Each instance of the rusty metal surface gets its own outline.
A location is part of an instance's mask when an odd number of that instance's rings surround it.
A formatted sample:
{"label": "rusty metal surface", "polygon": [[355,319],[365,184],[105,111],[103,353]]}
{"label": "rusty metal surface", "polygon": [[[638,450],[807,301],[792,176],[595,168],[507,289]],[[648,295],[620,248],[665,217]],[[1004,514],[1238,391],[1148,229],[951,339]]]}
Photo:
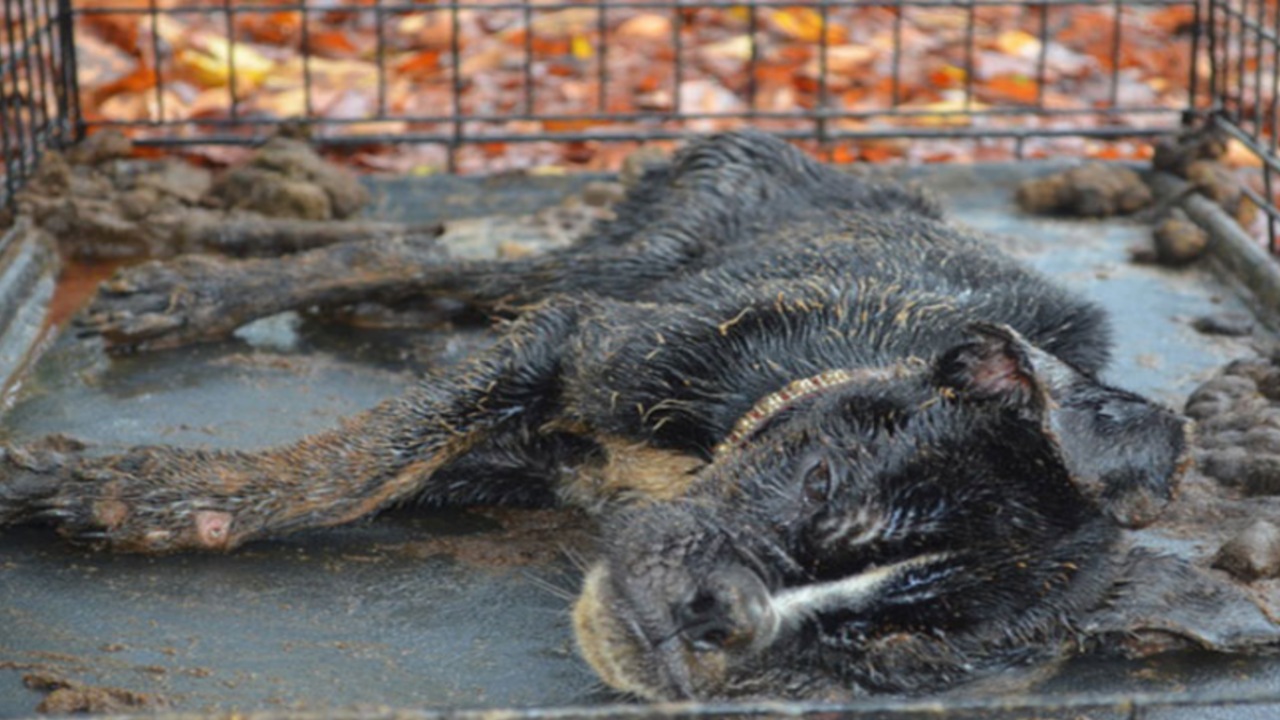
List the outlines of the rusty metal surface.
{"label": "rusty metal surface", "polygon": [[[606,711],[589,709],[611,699],[573,655],[564,594],[574,586],[572,563],[556,557],[558,546],[586,530],[573,515],[425,511],[407,508],[354,527],[258,543],[229,556],[116,557],[69,547],[38,527],[0,533],[0,717],[30,714],[42,697],[22,684],[24,672],[53,672],[88,683],[162,695],[175,711],[290,711],[373,705],[411,708],[580,707],[585,710],[539,711],[528,717],[602,716]],[[61,431],[111,448],[140,441],[259,448],[336,424],[337,418],[393,394],[427,364],[455,362],[483,339],[396,331],[357,331],[286,318],[262,323],[232,342],[109,362],[92,344],[65,336],[31,376],[3,425],[10,440]],[[1235,291],[1202,268],[1173,271],[1128,263],[1128,247],[1147,241],[1147,227],[1139,221],[1091,222],[1030,218],[1015,211],[1011,198],[1015,181],[1044,168],[1021,166],[942,167],[913,172],[943,195],[958,219],[1003,237],[1008,250],[1107,306],[1116,320],[1118,347],[1110,380],[1174,404],[1223,362],[1252,352],[1248,339],[1201,336],[1188,321],[1204,313],[1249,310]],[[1076,661],[1043,687],[1032,705],[1000,714],[985,699],[944,699],[950,717],[1129,717],[1129,706],[1077,708],[1074,693],[1195,692],[1242,698],[1280,688],[1279,662],[1182,656],[1140,664],[1090,659]],[[557,201],[578,178],[488,181],[430,178],[382,183],[380,214],[418,220],[530,208]],[[1276,705],[1208,708],[1161,706],[1144,711],[1149,719],[1274,717]],[[758,706],[747,714],[807,714],[805,706]],[[645,715],[720,714],[721,708],[648,710]],[[909,717],[938,716],[939,704],[901,709]]]}

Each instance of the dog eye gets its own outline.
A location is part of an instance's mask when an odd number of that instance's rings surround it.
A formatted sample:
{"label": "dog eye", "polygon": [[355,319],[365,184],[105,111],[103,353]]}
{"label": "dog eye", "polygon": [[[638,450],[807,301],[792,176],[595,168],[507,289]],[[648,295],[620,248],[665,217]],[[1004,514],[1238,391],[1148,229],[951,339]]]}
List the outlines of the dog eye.
{"label": "dog eye", "polygon": [[798,468],[798,480],[800,484],[803,498],[808,503],[818,505],[827,503],[834,494],[835,482],[834,464],[829,454],[824,452],[815,452],[803,459]]}

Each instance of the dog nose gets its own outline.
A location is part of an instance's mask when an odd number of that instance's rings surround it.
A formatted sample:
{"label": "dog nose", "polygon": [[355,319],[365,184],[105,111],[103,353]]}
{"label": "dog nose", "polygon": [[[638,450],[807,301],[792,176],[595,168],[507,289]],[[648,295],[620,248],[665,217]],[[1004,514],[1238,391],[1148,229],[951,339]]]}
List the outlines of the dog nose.
{"label": "dog nose", "polygon": [[681,635],[696,650],[738,650],[748,648],[762,647],[770,642],[776,627],[771,606],[769,590],[760,578],[748,569],[734,566],[713,571],[698,588],[674,608],[674,616]]}

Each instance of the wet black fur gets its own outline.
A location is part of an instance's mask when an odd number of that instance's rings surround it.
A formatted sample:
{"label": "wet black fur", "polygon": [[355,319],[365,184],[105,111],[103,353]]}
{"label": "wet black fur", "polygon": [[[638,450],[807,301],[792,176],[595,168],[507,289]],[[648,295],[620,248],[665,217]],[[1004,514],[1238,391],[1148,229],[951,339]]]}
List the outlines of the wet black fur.
{"label": "wet black fur", "polygon": [[[601,461],[606,451],[565,432],[558,445],[539,429],[552,422],[712,460],[715,448],[756,401],[790,382],[834,368],[880,368],[917,358],[932,369],[899,380],[846,387],[798,404],[775,419],[735,457],[705,468],[687,500],[606,513],[605,540],[621,614],[632,614],[650,644],[679,637],[701,577],[746,563],[770,590],[841,576],[925,552],[949,550],[956,554],[868,608],[823,613],[799,633],[760,655],[739,658],[731,684],[706,688],[655,661],[649,680],[667,695],[813,694],[929,691],[1059,653],[1075,618],[1098,601],[1112,580],[1109,553],[1121,524],[1144,522],[1108,505],[1134,494],[1156,508],[1166,501],[1183,446],[1182,423],[1170,412],[1096,381],[1110,351],[1106,321],[1099,309],[992,249],[984,237],[946,220],[933,200],[899,186],[870,183],[816,163],[768,135],[742,132],[693,143],[670,167],[650,172],[610,222],[580,246],[548,258],[464,269],[451,287],[479,300],[547,301],[519,322],[521,378],[505,390],[518,436],[551,445],[564,467]],[[834,552],[813,537],[820,517],[852,513],[870,502],[901,525],[894,539]],[[994,352],[1019,353],[1016,340],[993,350],[974,340],[974,322],[1008,326],[1045,357],[1009,359],[1028,377],[992,387],[969,385],[966,373]],[[816,453],[830,455],[831,487],[820,503],[806,498],[796,471]],[[504,448],[505,457],[525,456],[530,447]]]}
{"label": "wet black fur", "polygon": [[[1102,311],[994,250],[982,236],[947,220],[932,199],[897,185],[873,183],[816,163],[774,137],[745,131],[694,141],[669,166],[650,171],[608,222],[578,245],[545,257],[422,268],[428,292],[522,309],[495,346],[462,372],[433,374],[404,397],[374,409],[356,426],[276,454],[206,453],[147,447],[94,466],[70,464],[75,480],[43,489],[44,455],[9,453],[9,463],[23,465],[10,496],[41,494],[41,512],[101,542],[152,551],[193,546],[187,496],[230,518],[228,548],[251,537],[351,519],[361,509],[412,498],[439,503],[585,504],[601,513],[611,612],[625,619],[641,657],[632,671],[653,697],[777,696],[844,697],[872,692],[927,692],[1059,655],[1081,614],[1098,603],[1113,580],[1111,552],[1120,525],[1145,523],[1168,501],[1184,445],[1179,417],[1096,379],[1108,360],[1109,334]],[[928,553],[940,557],[906,574],[864,606],[823,610],[764,650],[743,650],[731,641],[744,632],[739,599],[842,577]],[[624,485],[590,481],[624,447],[659,449],[690,460],[687,494],[650,503]],[[796,401],[764,422],[741,446],[716,454],[735,424],[761,399],[792,382],[834,369],[881,370]],[[105,473],[122,508],[108,524],[95,509]],[[707,676],[685,661],[703,652],[723,659],[724,676]],[[214,468],[242,479],[232,496]],[[324,505],[311,500],[316,486],[336,490]],[[13,499],[9,519],[36,515]],[[146,472],[125,467],[136,454]]]}

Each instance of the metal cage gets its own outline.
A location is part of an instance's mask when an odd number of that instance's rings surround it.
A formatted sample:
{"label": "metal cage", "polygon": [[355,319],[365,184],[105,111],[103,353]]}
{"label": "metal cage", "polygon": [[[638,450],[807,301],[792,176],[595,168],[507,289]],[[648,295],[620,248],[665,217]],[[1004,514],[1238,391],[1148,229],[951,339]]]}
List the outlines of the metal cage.
{"label": "metal cage", "polygon": [[73,13],[71,0],[5,0],[4,5],[4,27],[0,32],[0,148],[4,161],[0,169],[0,207],[5,204],[26,177],[33,173],[43,149],[65,144],[85,132],[74,106],[77,100],[78,86],[75,68]]}
{"label": "metal cage", "polygon": [[[1045,2],[1022,0],[700,0],[449,0],[429,4],[405,0],[83,0],[4,0],[8,35],[1,39],[7,192],[11,193],[41,148],[104,126],[125,126],[138,142],[161,146],[253,143],[286,116],[306,119],[320,144],[356,148],[389,142],[435,145],[448,171],[501,168],[490,152],[496,143],[576,144],[671,139],[686,133],[750,124],[805,142],[837,159],[949,160],[931,150],[930,139],[966,138],[988,149],[980,158],[1054,156],[1060,138],[1135,139],[1170,133],[1188,120],[1222,108],[1238,121],[1263,104],[1223,98],[1232,91],[1260,89],[1260,66],[1242,61],[1274,44],[1274,10],[1242,0],[1077,0]],[[91,39],[125,31],[138,69],[123,77],[76,65]],[[87,102],[115,83],[146,82],[145,100],[105,117]],[[1128,48],[1154,25],[1177,40],[1152,60]],[[194,51],[174,46],[173,35],[193,26],[218,33],[219,44]],[[362,48],[335,46],[331,37],[345,28],[360,28],[375,41]],[[218,88],[191,102],[190,74],[216,75]],[[1176,78],[1167,89],[1130,82],[1134,76]],[[1008,41],[1021,46],[994,62],[990,49]],[[342,65],[355,56],[367,61],[359,68]],[[1138,157],[1131,146],[1115,156]]]}

